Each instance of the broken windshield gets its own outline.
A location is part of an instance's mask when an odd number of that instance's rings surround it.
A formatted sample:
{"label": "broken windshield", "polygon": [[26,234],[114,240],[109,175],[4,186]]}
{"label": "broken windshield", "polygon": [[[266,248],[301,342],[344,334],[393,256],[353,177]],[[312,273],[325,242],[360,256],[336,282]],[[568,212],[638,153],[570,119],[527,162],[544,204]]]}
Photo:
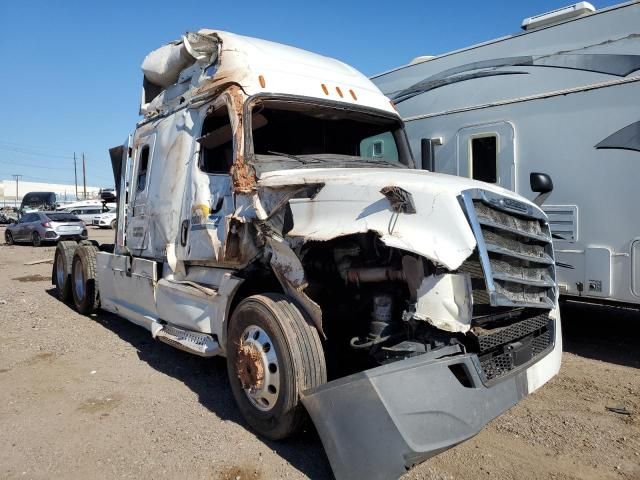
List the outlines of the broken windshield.
{"label": "broken windshield", "polygon": [[402,168],[412,165],[400,119],[341,107],[282,100],[260,100],[251,110],[252,143],[254,164],[258,172],[278,169],[332,167],[391,167]]}

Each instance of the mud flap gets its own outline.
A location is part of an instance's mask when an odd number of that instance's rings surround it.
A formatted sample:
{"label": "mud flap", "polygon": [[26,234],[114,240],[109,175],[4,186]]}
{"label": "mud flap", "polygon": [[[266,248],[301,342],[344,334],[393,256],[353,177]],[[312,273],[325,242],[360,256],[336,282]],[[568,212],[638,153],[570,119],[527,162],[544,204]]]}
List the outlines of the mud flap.
{"label": "mud flap", "polygon": [[[416,357],[376,368],[330,382],[305,393],[302,400],[317,429],[332,467],[336,479],[396,479],[417,464],[477,434],[485,424],[515,404],[527,394],[526,372],[519,372],[490,387],[485,386],[475,365],[473,354],[437,359]],[[459,380],[461,371],[466,378]]]}

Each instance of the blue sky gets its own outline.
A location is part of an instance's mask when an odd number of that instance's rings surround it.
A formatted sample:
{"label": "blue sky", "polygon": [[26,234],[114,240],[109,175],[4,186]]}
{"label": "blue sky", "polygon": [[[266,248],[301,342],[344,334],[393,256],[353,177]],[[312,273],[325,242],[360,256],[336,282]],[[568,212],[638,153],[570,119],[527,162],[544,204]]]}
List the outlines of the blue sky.
{"label": "blue sky", "polygon": [[[296,46],[345,61],[369,76],[405,63],[416,56],[441,53],[518,31],[522,18],[566,5],[564,0],[539,0],[535,2],[464,1],[448,2],[411,1],[403,2],[347,1],[293,2],[184,1],[53,1],[0,1],[0,180],[10,178],[12,174],[23,174],[23,180],[73,183],[73,152],[86,154],[88,186],[113,186],[107,148],[122,143],[137,121],[142,75],[139,66],[147,53],[187,31],[205,27],[226,30]],[[596,1],[594,5],[600,8],[620,2]]]}

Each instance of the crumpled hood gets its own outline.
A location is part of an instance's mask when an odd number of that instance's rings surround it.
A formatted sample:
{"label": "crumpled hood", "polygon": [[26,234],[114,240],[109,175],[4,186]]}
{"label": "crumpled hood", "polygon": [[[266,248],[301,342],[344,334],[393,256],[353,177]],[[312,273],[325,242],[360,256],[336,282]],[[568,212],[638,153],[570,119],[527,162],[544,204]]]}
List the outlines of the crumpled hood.
{"label": "crumpled hood", "polygon": [[[469,179],[419,170],[379,168],[326,168],[322,169],[300,169],[276,171],[263,174],[258,182],[258,188],[261,199],[270,191],[310,184],[324,184],[318,193],[308,198],[293,198],[289,200],[293,219],[293,228],[288,232],[287,236],[323,241],[350,234],[376,231],[386,245],[408,251],[425,257],[451,270],[456,270],[475,248],[476,241],[459,201],[460,192],[470,189],[483,189],[530,204],[530,202],[503,188]],[[397,186],[409,192],[413,198],[416,214],[396,213],[392,210],[390,202],[380,191],[388,186]]]}

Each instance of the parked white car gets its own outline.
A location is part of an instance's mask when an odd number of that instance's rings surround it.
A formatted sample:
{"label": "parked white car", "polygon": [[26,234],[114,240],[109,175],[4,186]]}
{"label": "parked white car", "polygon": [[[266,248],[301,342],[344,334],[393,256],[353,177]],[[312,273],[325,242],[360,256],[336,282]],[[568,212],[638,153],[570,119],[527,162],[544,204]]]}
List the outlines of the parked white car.
{"label": "parked white car", "polygon": [[88,224],[91,224],[94,216],[98,215],[104,212],[103,208],[100,205],[88,206],[77,208],[63,210],[76,216]]}
{"label": "parked white car", "polygon": [[107,228],[116,229],[116,209],[114,208],[104,213],[94,216],[92,220],[92,225],[101,228]]}

